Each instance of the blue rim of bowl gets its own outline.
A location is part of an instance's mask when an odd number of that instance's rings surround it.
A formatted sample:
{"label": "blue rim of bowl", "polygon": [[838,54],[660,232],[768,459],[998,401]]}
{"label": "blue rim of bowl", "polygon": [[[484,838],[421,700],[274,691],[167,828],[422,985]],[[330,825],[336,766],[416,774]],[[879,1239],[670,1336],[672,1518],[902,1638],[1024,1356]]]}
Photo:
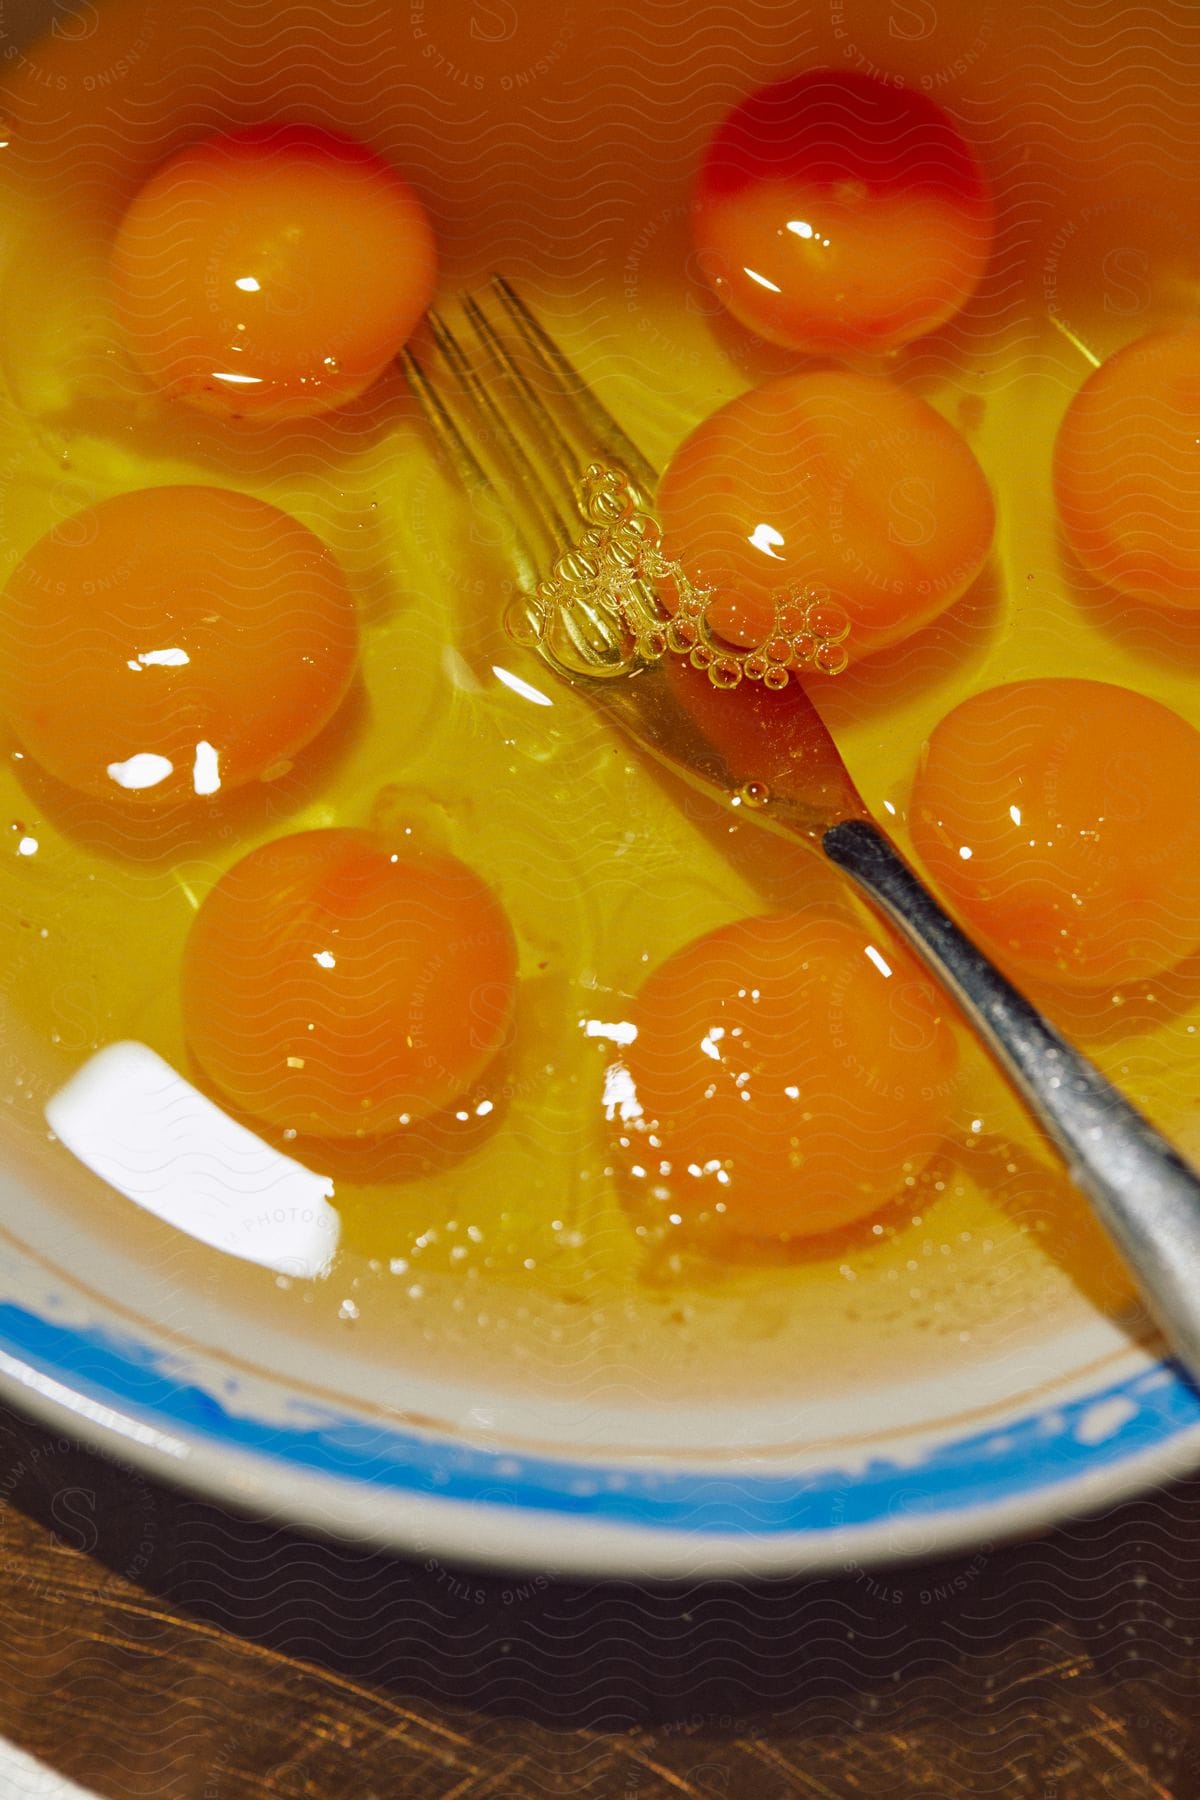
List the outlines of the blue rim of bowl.
{"label": "blue rim of bowl", "polygon": [[[213,1393],[180,1377],[154,1345],[104,1327],[65,1325],[10,1303],[0,1305],[0,1348],[11,1361],[5,1385],[18,1403],[40,1386],[38,1412],[91,1439],[111,1435],[97,1428],[98,1411],[151,1428],[135,1460],[179,1481],[179,1462],[143,1453],[157,1431],[259,1468],[278,1497],[280,1477],[369,1492],[376,1503],[400,1498],[634,1531],[643,1547],[658,1538],[775,1542],[853,1540],[880,1557],[942,1553],[987,1533],[989,1520],[1030,1529],[1068,1515],[1081,1497],[1113,1498],[1200,1463],[1200,1396],[1173,1362],[1154,1363],[1093,1392],[893,1460],[878,1456],[859,1466],[762,1472],[760,1461],[680,1467],[635,1456],[618,1464],[481,1447],[298,1401],[304,1418],[280,1421],[224,1405]],[[536,1562],[536,1536],[527,1543],[495,1560]],[[91,1412],[70,1408],[73,1394],[90,1403]],[[639,1568],[656,1563],[652,1550],[634,1559]],[[393,1539],[401,1550],[409,1533],[401,1525]],[[125,1431],[115,1454],[130,1453]],[[584,1547],[574,1562],[588,1566]]]}

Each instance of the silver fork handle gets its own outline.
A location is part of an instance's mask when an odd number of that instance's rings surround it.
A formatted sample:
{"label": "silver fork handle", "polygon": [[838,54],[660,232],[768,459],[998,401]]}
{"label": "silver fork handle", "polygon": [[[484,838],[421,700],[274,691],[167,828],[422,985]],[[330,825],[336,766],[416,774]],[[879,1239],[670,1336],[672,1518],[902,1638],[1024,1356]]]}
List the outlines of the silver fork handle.
{"label": "silver fork handle", "polygon": [[898,928],[957,1001],[1066,1160],[1073,1180],[1090,1197],[1101,1219],[1138,1278],[1159,1325],[1191,1375],[1200,1381],[1200,1179],[1149,1121],[1077,1050],[1069,1044],[956,926],[882,832],[870,822],[851,820],[828,829],[820,840],[827,856],[862,888]]}

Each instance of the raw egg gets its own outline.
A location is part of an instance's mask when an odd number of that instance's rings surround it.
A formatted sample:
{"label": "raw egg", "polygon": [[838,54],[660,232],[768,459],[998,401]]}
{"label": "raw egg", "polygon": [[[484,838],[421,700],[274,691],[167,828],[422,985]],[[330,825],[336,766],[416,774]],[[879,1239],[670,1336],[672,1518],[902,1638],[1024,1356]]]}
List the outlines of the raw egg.
{"label": "raw egg", "polygon": [[112,278],[118,315],[138,363],[158,388],[205,410],[231,416],[292,416],[324,412],[362,393],[394,357],[427,307],[435,278],[435,245],[427,216],[413,191],[387,162],[360,144],[324,129],[300,125],[264,125],[206,138],[170,159],[136,195],[119,228],[112,255]]}
{"label": "raw egg", "polygon": [[303,524],[258,498],[222,489],[179,485],[127,493],[73,514],[48,531],[19,563],[7,585],[0,614],[0,707],[24,750],[59,780],[85,793],[144,805],[204,800],[267,774],[306,745],[332,716],[348,689],[357,661],[355,606],[342,571],[329,549]]}
{"label": "raw egg", "polygon": [[935,617],[964,592],[984,565],[994,530],[994,507],[986,479],[964,438],[924,401],[883,378],[830,370],[775,379],[734,399],[700,424],[676,451],[660,484],[658,500],[666,550],[696,583],[713,590],[706,616],[715,630],[738,645],[769,643],[792,596],[815,588],[832,601],[850,623],[843,647],[851,660],[892,644]]}
{"label": "raw egg", "polygon": [[1176,608],[1200,608],[1200,330],[1155,333],[1123,348],[1091,375],[1073,399],[1060,426],[1054,450],[1054,486],[1059,515],[1069,543],[1085,568],[1101,581],[1134,598]]}
{"label": "raw egg", "polygon": [[252,851],[225,874],[200,907],[187,942],[181,979],[185,1036],[198,1063],[217,1088],[242,1111],[303,1134],[340,1138],[394,1131],[455,1101],[478,1077],[510,1034],[515,1001],[517,955],[513,932],[499,901],[479,876],[452,855],[396,850],[374,833],[331,828],[283,837]]}
{"label": "raw egg", "polygon": [[724,119],[709,144],[697,182],[693,230],[701,267],[717,294],[738,320],[769,341],[804,351],[890,350],[934,329],[961,309],[978,282],[989,254],[993,225],[992,199],[978,161],[952,120],[926,97],[865,75],[816,69],[767,86],[747,97]]}
{"label": "raw egg", "polygon": [[912,793],[911,826],[914,845],[938,889],[1003,963],[1059,983],[1115,984],[1159,972],[1200,945],[1200,819],[1190,797],[1200,790],[1200,733],[1161,703],[1124,688],[1093,680],[1049,678],[1003,685],[965,699],[932,732]]}
{"label": "raw egg", "polygon": [[680,1224],[753,1237],[803,1237],[843,1226],[879,1209],[928,1163],[942,1137],[956,1078],[956,1042],[931,979],[882,931],[814,911],[749,919],[724,926],[686,945],[649,975],[631,1011],[636,1034],[623,1054],[627,1082],[612,1083],[635,1178]]}

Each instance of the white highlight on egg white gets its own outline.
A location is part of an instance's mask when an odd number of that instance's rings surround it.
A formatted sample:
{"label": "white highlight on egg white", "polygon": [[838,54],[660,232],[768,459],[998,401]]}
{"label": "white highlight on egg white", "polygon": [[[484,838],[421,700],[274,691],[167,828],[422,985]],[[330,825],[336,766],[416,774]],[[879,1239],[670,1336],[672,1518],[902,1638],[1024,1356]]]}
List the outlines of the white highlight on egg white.
{"label": "white highlight on egg white", "polygon": [[618,1045],[626,1045],[636,1040],[638,1034],[636,1025],[630,1021],[610,1022],[591,1019],[583,1021],[584,1036],[606,1040]]}
{"label": "white highlight on egg white", "polygon": [[193,787],[197,795],[209,795],[220,790],[221,784],[219,769],[219,754],[215,747],[206,740],[201,740],[196,743],[193,767]]}
{"label": "white highlight on egg white", "polygon": [[605,1071],[602,1101],[607,1119],[612,1120],[619,1117],[623,1122],[641,1117],[644,1110],[637,1096],[635,1084],[631,1073],[621,1062],[614,1062]]}
{"label": "white highlight on egg white", "polygon": [[136,1205],[212,1248],[293,1276],[313,1278],[323,1273],[336,1250],[340,1228],[338,1212],[327,1203],[334,1192],[332,1180],[295,1162],[223,1112],[146,1045],[128,1041],[111,1044],[93,1056],[46,1104],[45,1117],[60,1141],[82,1163]]}
{"label": "white highlight on egg white", "polygon": [[518,696],[538,705],[548,707],[553,705],[552,699],[518,676],[494,664],[491,671],[500,682]]}
{"label": "white highlight on egg white", "polygon": [[169,759],[156,753],[140,752],[122,762],[109,763],[106,770],[109,777],[119,786],[128,790],[144,790],[159,784],[173,774],[173,765]]}

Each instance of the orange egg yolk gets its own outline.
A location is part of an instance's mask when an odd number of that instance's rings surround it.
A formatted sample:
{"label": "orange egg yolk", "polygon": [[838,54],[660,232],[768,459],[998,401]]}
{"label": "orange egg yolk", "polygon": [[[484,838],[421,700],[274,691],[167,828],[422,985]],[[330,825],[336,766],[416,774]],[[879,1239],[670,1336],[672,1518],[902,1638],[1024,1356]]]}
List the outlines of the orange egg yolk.
{"label": "orange egg yolk", "polygon": [[726,117],[711,140],[697,180],[694,235],[702,270],[734,317],[765,339],[801,350],[889,349],[936,328],[962,307],[980,278],[989,253],[993,224],[992,203],[979,163],[951,119],[926,97],[863,75],[815,69],[763,88],[746,98]]}
{"label": "orange egg yolk", "polygon": [[1123,688],[1091,680],[1052,678],[1007,684],[974,696],[955,708],[933,731],[912,793],[912,839],[933,883],[1002,963],[1058,983],[1114,984],[1159,972],[1200,945],[1200,817],[1187,798],[1200,790],[1200,734],[1162,704]]}
{"label": "orange egg yolk", "polygon": [[22,748],[57,779],[85,793],[132,804],[199,803],[266,774],[309,742],[332,716],[348,689],[357,661],[357,631],[353,599],[335,557],[307,527],[262,500],[228,490],[181,486],[131,492],[76,513],[48,531],[20,562],[7,584],[0,613],[0,706]]}
{"label": "orange egg yolk", "polygon": [[167,393],[211,412],[232,416],[292,416],[324,412],[363,392],[394,357],[427,307],[436,275],[433,235],[422,205],[404,180],[384,160],[357,143],[317,127],[267,124],[207,138],[170,159],[137,194],[119,228],[111,260],[117,312],[137,360],[151,380]]}
{"label": "orange egg yolk", "polygon": [[956,1079],[956,1044],[934,984],[909,955],[879,931],[813,912],[750,919],[725,926],[687,945],[650,974],[632,1009],[636,1036],[625,1051],[626,1097],[619,1109],[633,1176],[668,1216],[688,1227],[753,1237],[803,1237],[840,1227],[878,1210],[926,1165],[941,1140]]}
{"label": "orange egg yolk", "polygon": [[843,647],[851,660],[892,644],[935,617],[964,592],[982,568],[992,541],[995,511],[987,482],[965,439],[925,402],[884,379],[843,372],[816,372],[776,379],[736,398],[700,424],[675,453],[659,486],[658,505],[668,552],[696,583],[713,590],[706,616],[714,629],[738,645],[769,643],[788,613],[789,595],[816,588],[828,596],[850,621]]}
{"label": "orange egg yolk", "polygon": [[1059,515],[1068,541],[1085,568],[1102,582],[1138,600],[1178,608],[1200,608],[1200,329],[1153,334],[1120,350],[1091,375],[1071,402],[1058,433],[1054,455],[1054,486]]}
{"label": "orange egg yolk", "polygon": [[469,867],[449,855],[393,850],[367,832],[332,828],[284,837],[254,850],[224,875],[197,912],[186,948],[182,979],[183,1020],[189,1047],[209,1079],[239,1109],[275,1125],[305,1134],[339,1138],[395,1131],[461,1097],[510,1035],[516,992],[516,948],[512,929],[495,895]]}

